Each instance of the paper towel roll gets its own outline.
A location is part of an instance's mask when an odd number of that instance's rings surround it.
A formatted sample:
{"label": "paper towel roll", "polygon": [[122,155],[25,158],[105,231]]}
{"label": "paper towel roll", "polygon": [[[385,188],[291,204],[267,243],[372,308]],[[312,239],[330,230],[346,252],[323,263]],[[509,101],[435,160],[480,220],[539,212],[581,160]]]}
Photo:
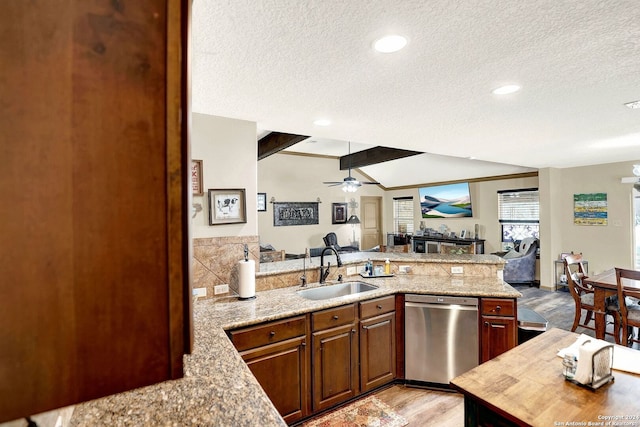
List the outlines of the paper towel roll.
{"label": "paper towel roll", "polygon": [[240,299],[249,299],[255,297],[255,260],[240,261],[238,266],[239,272],[239,293]]}

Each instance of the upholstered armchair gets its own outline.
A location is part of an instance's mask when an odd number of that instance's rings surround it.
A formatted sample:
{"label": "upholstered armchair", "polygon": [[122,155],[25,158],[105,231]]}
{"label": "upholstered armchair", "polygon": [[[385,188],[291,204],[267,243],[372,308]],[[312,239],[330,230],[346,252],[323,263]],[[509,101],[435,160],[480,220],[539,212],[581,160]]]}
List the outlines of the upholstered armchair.
{"label": "upholstered armchair", "polygon": [[536,255],[539,241],[535,239],[525,241],[526,239],[521,242],[519,250],[510,251],[502,257],[508,262],[504,265],[503,276],[504,281],[510,284],[527,283],[531,286],[535,280],[535,275]]}

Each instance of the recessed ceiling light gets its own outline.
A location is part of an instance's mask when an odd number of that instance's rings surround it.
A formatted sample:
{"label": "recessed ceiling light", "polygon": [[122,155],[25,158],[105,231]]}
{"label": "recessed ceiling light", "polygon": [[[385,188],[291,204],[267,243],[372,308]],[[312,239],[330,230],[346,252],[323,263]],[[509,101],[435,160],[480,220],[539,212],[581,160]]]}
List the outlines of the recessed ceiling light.
{"label": "recessed ceiling light", "polygon": [[379,52],[384,53],[392,53],[400,50],[405,47],[407,43],[407,39],[405,37],[398,35],[389,35],[383,37],[379,39],[374,42],[374,49]]}
{"label": "recessed ceiling light", "polygon": [[331,121],[327,119],[318,119],[314,121],[313,124],[317,126],[329,126],[331,123]]}
{"label": "recessed ceiling light", "polygon": [[631,109],[640,109],[640,100],[636,101],[635,101],[623,104],[627,107]]}
{"label": "recessed ceiling light", "polygon": [[520,90],[522,88],[518,85],[506,85],[501,87],[500,87],[493,90],[492,93],[498,95],[502,95],[511,94],[516,92]]}

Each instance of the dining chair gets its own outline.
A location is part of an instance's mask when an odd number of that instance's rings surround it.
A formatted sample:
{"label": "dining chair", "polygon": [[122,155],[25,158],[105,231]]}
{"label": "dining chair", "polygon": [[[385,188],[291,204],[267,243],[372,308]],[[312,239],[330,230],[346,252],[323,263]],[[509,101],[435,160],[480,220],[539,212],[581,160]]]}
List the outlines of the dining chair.
{"label": "dining chair", "polygon": [[637,337],[633,332],[634,327],[640,328],[640,304],[637,303],[640,298],[640,287],[631,287],[623,285],[625,280],[631,280],[640,281],[640,271],[619,268],[615,268],[616,273],[617,293],[620,316],[621,316],[621,325],[622,337],[621,344],[625,346],[633,345],[634,342],[640,342],[640,337]]}
{"label": "dining chair", "polygon": [[[595,310],[594,291],[590,286],[583,284],[583,279],[587,277],[582,260],[582,254],[572,254],[564,258],[564,266],[567,283],[570,293],[574,300],[575,304],[575,316],[571,331],[574,332],[578,326],[595,331],[595,324],[590,324]],[[605,314],[612,316],[614,328],[613,333],[607,332],[607,334],[614,336],[616,343],[619,343],[619,338],[620,320],[618,310],[618,306],[616,298],[611,298],[607,297]],[[583,310],[586,311],[584,322],[580,322]]]}

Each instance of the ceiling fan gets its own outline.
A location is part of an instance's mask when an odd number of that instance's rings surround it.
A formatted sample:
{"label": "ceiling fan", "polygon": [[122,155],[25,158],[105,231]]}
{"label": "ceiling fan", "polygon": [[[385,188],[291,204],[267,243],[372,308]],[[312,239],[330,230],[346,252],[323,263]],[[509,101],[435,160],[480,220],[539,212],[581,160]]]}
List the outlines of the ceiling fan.
{"label": "ceiling fan", "polygon": [[345,192],[356,192],[359,187],[366,184],[380,184],[379,182],[371,181],[359,181],[355,178],[351,176],[351,169],[350,146],[350,142],[348,142],[349,163],[348,176],[344,178],[342,182],[322,182],[330,186],[335,186],[342,185],[342,190]]}

